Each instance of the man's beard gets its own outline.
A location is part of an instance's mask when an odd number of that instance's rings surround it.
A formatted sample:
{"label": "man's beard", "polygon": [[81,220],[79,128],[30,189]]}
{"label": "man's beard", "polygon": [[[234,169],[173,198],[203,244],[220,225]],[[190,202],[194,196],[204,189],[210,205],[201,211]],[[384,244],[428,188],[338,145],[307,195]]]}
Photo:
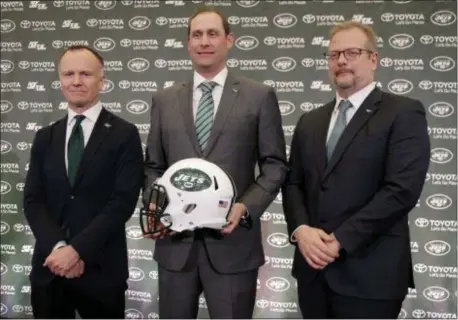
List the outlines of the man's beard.
{"label": "man's beard", "polygon": [[350,88],[354,86],[354,81],[350,81],[342,82],[335,81],[336,86],[341,89],[346,89]]}
{"label": "man's beard", "polygon": [[338,88],[343,89],[347,89],[353,87],[355,84],[355,78],[343,80],[344,79],[338,80],[338,75],[336,75],[333,80],[334,83]]}

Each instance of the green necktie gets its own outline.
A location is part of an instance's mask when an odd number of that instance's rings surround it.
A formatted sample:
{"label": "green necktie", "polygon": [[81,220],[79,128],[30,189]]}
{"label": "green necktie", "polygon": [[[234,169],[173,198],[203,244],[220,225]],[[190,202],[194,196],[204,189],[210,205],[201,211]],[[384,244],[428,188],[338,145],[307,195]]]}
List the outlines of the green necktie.
{"label": "green necktie", "polygon": [[327,145],[327,161],[330,160],[338,141],[346,126],[347,126],[346,115],[347,110],[352,107],[351,101],[345,100],[341,100],[338,107],[339,111],[333,130],[329,138]]}
{"label": "green necktie", "polygon": [[71,186],[73,186],[78,168],[81,159],[83,155],[84,149],[84,137],[81,122],[85,119],[85,115],[78,115],[74,117],[75,121],[75,124],[72,131],[70,138],[69,138],[67,154],[68,160],[68,176]]}
{"label": "green necktie", "polygon": [[212,93],[213,89],[217,84],[216,82],[211,82],[205,81],[199,85],[203,93],[198,106],[195,122],[196,132],[198,140],[200,146],[202,151],[204,151],[210,136],[213,120],[213,111],[214,105]]}

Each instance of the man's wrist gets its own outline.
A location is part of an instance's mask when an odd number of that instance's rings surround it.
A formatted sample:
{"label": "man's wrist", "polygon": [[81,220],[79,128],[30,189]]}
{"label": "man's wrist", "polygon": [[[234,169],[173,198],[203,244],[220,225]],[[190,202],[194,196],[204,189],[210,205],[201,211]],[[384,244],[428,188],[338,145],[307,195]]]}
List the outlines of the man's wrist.
{"label": "man's wrist", "polygon": [[239,202],[239,205],[243,208],[243,212],[242,217],[246,217],[245,218],[249,216],[248,210],[247,206],[243,203]]}

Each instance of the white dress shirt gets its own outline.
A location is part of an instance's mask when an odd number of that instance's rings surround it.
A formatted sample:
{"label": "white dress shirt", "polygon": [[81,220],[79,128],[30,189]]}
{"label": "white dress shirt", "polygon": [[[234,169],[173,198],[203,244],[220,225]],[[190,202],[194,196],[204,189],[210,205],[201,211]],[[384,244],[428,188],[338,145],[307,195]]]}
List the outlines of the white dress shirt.
{"label": "white dress shirt", "polygon": [[[217,83],[213,90],[212,94],[214,102],[213,120],[215,116],[222,96],[223,90],[228,73],[228,69],[226,67],[218,73],[211,81],[213,81]],[[199,86],[203,81],[209,81],[196,72],[194,72],[193,87],[193,116],[195,120],[199,103],[203,93]]]}
{"label": "white dress shirt", "polygon": [[[98,102],[93,106],[81,114],[85,116],[85,119],[81,123],[84,139],[84,146],[86,146],[92,132],[95,124],[102,110],[102,106],[101,102]],[[68,114],[66,134],[65,145],[65,164],[68,173],[68,142],[72,131],[76,121],[74,116],[80,115],[68,107]],[[57,243],[52,250],[65,246],[67,243],[63,240]]]}
{"label": "white dress shirt", "polygon": [[[349,123],[352,118],[364,101],[373,90],[376,86],[376,82],[373,82],[368,85],[357,92],[345,99],[351,101],[352,107],[347,110],[346,116],[346,120],[347,124]],[[329,138],[333,129],[338,116],[339,110],[339,104],[341,100],[345,100],[336,91],[336,101],[334,109],[331,116],[329,127],[327,135],[327,142]],[[291,241],[296,242],[294,235],[297,230],[306,225],[299,225],[293,232],[291,236]]]}
{"label": "white dress shirt", "polygon": [[[350,101],[352,107],[347,110],[346,115],[346,123],[348,124],[361,105],[371,92],[372,92],[376,85],[376,82],[372,82],[372,83],[363,88],[359,91],[350,96],[346,100]],[[333,128],[337,119],[339,111],[339,105],[341,101],[346,99],[341,97],[337,92],[336,95],[336,103],[330,121],[329,129],[327,135],[327,141],[331,134]]]}

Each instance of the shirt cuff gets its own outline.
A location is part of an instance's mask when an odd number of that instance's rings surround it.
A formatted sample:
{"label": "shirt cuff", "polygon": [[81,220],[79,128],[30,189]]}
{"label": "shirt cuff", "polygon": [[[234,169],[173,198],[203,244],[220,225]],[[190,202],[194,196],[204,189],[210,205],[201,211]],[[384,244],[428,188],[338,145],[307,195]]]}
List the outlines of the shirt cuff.
{"label": "shirt cuff", "polygon": [[62,241],[64,240],[60,241],[54,246],[52,251],[53,251],[59,248],[67,245],[66,241]]}

